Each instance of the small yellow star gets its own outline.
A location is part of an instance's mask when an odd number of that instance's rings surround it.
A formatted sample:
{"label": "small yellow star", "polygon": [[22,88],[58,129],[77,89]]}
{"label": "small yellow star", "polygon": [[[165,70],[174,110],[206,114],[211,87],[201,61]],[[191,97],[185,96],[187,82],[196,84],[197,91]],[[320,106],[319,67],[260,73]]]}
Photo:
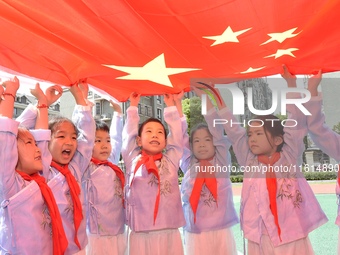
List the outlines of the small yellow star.
{"label": "small yellow star", "polygon": [[300,50],[296,48],[290,48],[288,49],[278,49],[276,53],[265,57],[263,58],[275,57],[275,59],[276,59],[284,55],[289,55],[295,58],[295,55],[291,52],[293,51]]}
{"label": "small yellow star", "polygon": [[265,66],[258,68],[254,68],[250,67],[245,71],[239,73],[245,74],[246,73],[250,73],[258,71],[266,67]]}
{"label": "small yellow star", "polygon": [[224,43],[229,42],[239,42],[238,38],[236,37],[242,34],[251,29],[251,28],[246,29],[238,31],[239,32],[233,32],[233,31],[229,25],[228,27],[221,35],[213,36],[204,36],[202,37],[207,39],[214,40],[216,41],[210,46],[213,46]]}
{"label": "small yellow star", "polygon": [[297,36],[301,31],[298,33],[297,34],[293,34],[293,32],[298,28],[294,28],[292,29],[291,29],[281,33],[271,33],[267,35],[271,37],[271,38],[265,42],[260,45],[263,45],[273,41],[279,41],[277,42],[281,43],[287,39],[290,38]]}

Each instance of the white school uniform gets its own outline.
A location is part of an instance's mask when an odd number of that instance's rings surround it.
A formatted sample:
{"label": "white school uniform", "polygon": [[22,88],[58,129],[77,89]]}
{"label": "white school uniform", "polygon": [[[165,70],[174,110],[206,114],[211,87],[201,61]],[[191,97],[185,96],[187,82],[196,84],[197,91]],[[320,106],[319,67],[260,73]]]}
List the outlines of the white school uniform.
{"label": "white school uniform", "polygon": [[[143,164],[134,175],[134,169],[140,157],[140,150],[137,146],[136,141],[139,119],[137,107],[130,107],[127,111],[127,116],[126,123],[123,130],[123,141],[122,154],[126,167],[126,205],[127,223],[131,229],[129,250],[130,254],[161,254],[179,254],[183,254],[182,242],[178,228],[185,224],[181,203],[178,181],[178,176],[179,162],[182,156],[182,140],[181,125],[179,115],[175,106],[165,108],[164,113],[164,118],[167,123],[169,128],[169,132],[166,149],[162,159],[155,162],[158,168],[160,177],[160,184],[156,181],[153,174],[149,174]],[[154,209],[156,197],[158,190],[158,185],[160,185],[160,200],[157,217],[154,224]],[[133,178],[133,186],[130,185]]]}
{"label": "white school uniform", "polygon": [[185,118],[182,118],[182,126],[184,141],[184,155],[181,162],[181,169],[185,172],[181,187],[184,214],[186,219],[185,232],[185,244],[186,254],[204,255],[209,251],[213,254],[237,254],[235,239],[231,230],[231,227],[239,222],[233,201],[232,187],[228,167],[231,163],[229,150],[231,143],[227,137],[223,135],[223,125],[213,127],[213,120],[219,118],[215,109],[211,109],[205,117],[209,130],[212,135],[215,148],[215,154],[210,163],[216,170],[215,174],[217,182],[217,201],[214,200],[212,195],[208,188],[204,184],[203,186],[196,214],[196,222],[194,222],[194,215],[189,201],[196,178],[197,174],[195,170],[199,165],[197,159],[193,156],[188,143],[187,124]]}
{"label": "white school uniform", "polygon": [[[288,122],[285,124],[293,127],[284,127],[284,144],[280,155],[280,159],[273,166],[277,179],[277,205],[279,225],[281,229],[281,236],[279,237],[277,228],[270,207],[267,187],[266,182],[266,172],[257,170],[267,167],[259,162],[257,158],[249,149],[248,140],[246,129],[237,124],[230,125],[230,121],[224,127],[229,137],[232,141],[233,148],[240,165],[245,171],[244,175],[241,199],[241,227],[244,233],[245,238],[252,242],[258,244],[260,249],[263,244],[264,240],[270,241],[270,244],[275,248],[279,246],[293,242],[300,243],[299,240],[307,238],[309,233],[323,224],[327,222],[327,218],[316,199],[314,194],[300,170],[304,148],[303,139],[306,134],[306,123],[305,116],[295,107],[291,105],[287,106],[288,113],[288,119],[293,119],[297,121],[297,125],[294,127],[292,123]],[[234,123],[237,122],[229,109],[225,108],[220,111],[220,116],[228,120],[233,120]],[[253,248],[248,254],[257,254]],[[304,250],[309,250],[310,247],[306,246]],[[264,234],[269,237],[263,239]],[[301,254],[300,251],[295,254]]]}
{"label": "white school uniform", "polygon": [[[53,246],[51,222],[51,218],[40,189],[38,185],[35,181],[26,181],[15,171],[18,159],[17,136],[19,122],[0,116],[0,211],[0,254],[18,254],[22,255],[53,254]],[[41,130],[41,135],[48,139],[50,132],[49,130]]]}
{"label": "white school uniform", "polygon": [[[312,97],[308,102],[304,104],[311,114],[307,116],[307,123],[310,136],[314,143],[325,153],[336,160],[336,161],[340,162],[340,135],[335,132],[329,127],[325,123],[325,114],[321,111],[322,107],[322,99],[320,95],[316,97]],[[339,204],[340,196],[340,187],[338,181],[336,183],[336,190],[335,188],[338,203],[337,206],[337,215],[335,223],[337,225],[340,227],[340,202]],[[338,254],[340,254],[340,239],[339,237],[338,245]],[[339,171],[339,165],[337,169]],[[339,235],[340,237],[340,229],[339,231]]]}
{"label": "white school uniform", "polygon": [[[89,242],[87,248],[87,254],[116,255],[122,255],[126,252],[127,244],[127,237],[125,233],[125,212],[123,204],[124,193],[119,179],[114,171],[109,166],[103,165],[96,165],[91,161],[89,166],[83,177],[84,190],[86,191],[85,199],[87,204],[87,229]],[[108,160],[117,165],[119,161],[122,142],[122,116],[115,112],[111,123],[110,132],[110,137],[112,148],[111,154]]]}
{"label": "white school uniform", "polygon": [[[40,141],[38,145],[46,155],[43,157],[44,171],[44,176],[47,180],[50,187],[55,197],[63,223],[64,228],[69,244],[67,249],[64,255],[72,255],[76,253],[81,254],[85,254],[85,248],[88,242],[86,231],[86,218],[84,197],[84,193],[82,189],[79,197],[83,208],[83,219],[79,227],[77,235],[81,247],[80,251],[74,240],[75,232],[73,218],[73,205],[68,184],[64,176],[57,170],[50,166],[52,159],[52,157],[48,150],[48,146],[47,141]],[[73,157],[68,166],[73,175],[81,188],[81,179],[83,174],[87,168],[91,159],[95,135],[95,124],[91,112],[91,107],[76,105],[73,113],[72,120],[78,130],[78,144],[77,149]],[[28,106],[18,119],[22,124],[28,128],[33,127],[35,123],[37,111],[34,106]],[[34,137],[38,140],[40,137]]]}

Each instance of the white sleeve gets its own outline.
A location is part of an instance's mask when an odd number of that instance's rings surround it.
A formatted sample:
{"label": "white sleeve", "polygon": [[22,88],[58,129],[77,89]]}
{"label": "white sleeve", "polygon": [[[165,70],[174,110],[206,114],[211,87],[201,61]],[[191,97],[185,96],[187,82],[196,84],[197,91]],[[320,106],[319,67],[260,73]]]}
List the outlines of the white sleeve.
{"label": "white sleeve", "polygon": [[122,136],[123,122],[123,117],[115,112],[111,122],[110,133],[111,146],[112,148],[111,153],[109,159],[111,162],[117,165],[119,161],[122,147]]}
{"label": "white sleeve", "polygon": [[325,123],[325,115],[321,112],[322,106],[322,101],[321,97],[313,97],[309,102],[305,103],[306,108],[310,111],[311,115],[307,116],[307,124],[309,133],[311,138],[316,145],[324,152],[336,160],[340,162],[340,135],[335,132],[329,127]]}

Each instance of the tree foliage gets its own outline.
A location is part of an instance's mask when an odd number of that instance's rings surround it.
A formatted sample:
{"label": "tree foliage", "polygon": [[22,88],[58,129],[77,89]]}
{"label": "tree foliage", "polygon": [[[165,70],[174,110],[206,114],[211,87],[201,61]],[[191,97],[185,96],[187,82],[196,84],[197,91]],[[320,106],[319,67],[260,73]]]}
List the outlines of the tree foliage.
{"label": "tree foliage", "polygon": [[205,120],[202,114],[201,113],[201,100],[199,97],[195,96],[193,97],[184,99],[182,102],[183,113],[185,114],[188,125],[188,132],[190,135],[190,129],[199,123],[205,122]]}
{"label": "tree foliage", "polygon": [[337,124],[333,126],[333,131],[337,133],[338,134],[340,134],[340,122],[338,123]]}

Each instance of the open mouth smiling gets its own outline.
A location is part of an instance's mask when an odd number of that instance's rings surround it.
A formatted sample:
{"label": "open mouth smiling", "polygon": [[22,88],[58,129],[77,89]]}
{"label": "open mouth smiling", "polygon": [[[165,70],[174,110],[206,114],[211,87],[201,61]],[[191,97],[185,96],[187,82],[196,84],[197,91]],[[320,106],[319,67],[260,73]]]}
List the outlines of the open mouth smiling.
{"label": "open mouth smiling", "polygon": [[159,145],[161,144],[157,141],[151,141],[150,144]]}
{"label": "open mouth smiling", "polygon": [[70,155],[71,154],[71,150],[70,150],[66,149],[68,150],[64,150],[63,149],[62,154]]}

